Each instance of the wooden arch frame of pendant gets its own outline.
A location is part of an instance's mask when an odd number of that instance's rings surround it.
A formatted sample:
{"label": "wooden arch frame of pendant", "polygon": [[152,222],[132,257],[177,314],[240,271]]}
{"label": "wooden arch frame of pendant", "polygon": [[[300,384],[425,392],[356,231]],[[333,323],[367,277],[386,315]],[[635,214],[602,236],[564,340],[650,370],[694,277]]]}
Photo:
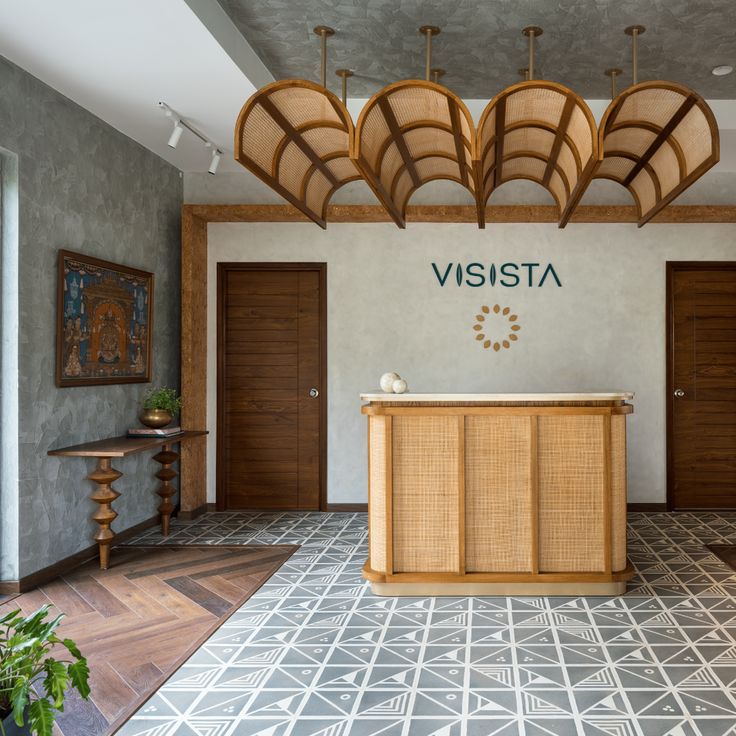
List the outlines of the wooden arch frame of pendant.
{"label": "wooden arch frame of pendant", "polygon": [[[433,180],[450,180],[463,186],[476,198],[475,170],[472,160],[475,132],[472,116],[462,100],[442,85],[424,80],[405,80],[387,86],[371,97],[358,118],[351,147],[351,158],[367,183],[398,227],[406,227],[406,209],[412,195],[419,187]],[[420,139],[428,131],[431,135],[431,144]],[[484,214],[478,210],[479,223]]]}
{"label": "wooden arch frame of pendant", "polygon": [[478,185],[478,210],[484,210],[489,197],[501,184],[518,179],[533,181],[545,188],[555,200],[559,214],[558,227],[566,225],[580,200],[598,160],[598,137],[594,116],[583,99],[561,84],[542,80],[519,82],[504,90],[491,100],[481,117],[477,128],[474,155]]}
{"label": "wooden arch frame of pendant", "polygon": [[235,159],[322,228],[326,227],[327,206],[334,192],[344,184],[362,178],[348,156],[354,134],[353,122],[345,106],[339,98],[322,86],[307,80],[284,80],[269,84],[252,95],[241,110],[236,123],[234,145]]}
{"label": "wooden arch frame of pendant", "polygon": [[[585,185],[595,178],[605,178],[615,181],[628,189],[637,207],[639,228],[645,224],[720,160],[720,142],[718,126],[713,112],[703,98],[691,89],[679,84],[661,81],[647,81],[627,88],[612,101],[602,117],[598,132],[599,160]],[[638,107],[646,108],[658,94],[660,98],[660,104],[669,102],[674,110],[667,120],[657,121],[637,116]],[[636,136],[647,138],[643,149]]]}

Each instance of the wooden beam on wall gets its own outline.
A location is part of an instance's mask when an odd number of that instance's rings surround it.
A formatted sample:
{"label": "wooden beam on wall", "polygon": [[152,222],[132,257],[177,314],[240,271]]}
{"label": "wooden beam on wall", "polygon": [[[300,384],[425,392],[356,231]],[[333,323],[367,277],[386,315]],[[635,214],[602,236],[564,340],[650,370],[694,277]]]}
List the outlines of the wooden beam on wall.
{"label": "wooden beam on wall", "polygon": [[[182,234],[181,267],[182,271],[181,314],[181,392],[184,399],[181,414],[182,425],[186,427],[206,428],[207,424],[206,372],[207,368],[207,219],[196,214],[191,207],[182,207]],[[186,513],[195,512],[207,504],[206,436],[181,444],[180,509]]]}
{"label": "wooden beam on wall", "polygon": [[[294,207],[287,205],[250,204],[236,205],[205,205],[189,204],[183,206],[184,217],[188,216],[208,222],[310,222],[307,218]],[[736,205],[670,205],[653,219],[651,223],[736,223]],[[557,207],[553,205],[504,205],[485,207],[487,223],[557,223],[558,217]],[[475,205],[410,205],[407,209],[408,222],[455,223],[477,223],[477,213]],[[570,220],[574,223],[638,223],[638,218],[635,206],[611,205],[580,205]],[[328,223],[371,223],[392,222],[391,218],[380,205],[329,205],[327,212]]]}

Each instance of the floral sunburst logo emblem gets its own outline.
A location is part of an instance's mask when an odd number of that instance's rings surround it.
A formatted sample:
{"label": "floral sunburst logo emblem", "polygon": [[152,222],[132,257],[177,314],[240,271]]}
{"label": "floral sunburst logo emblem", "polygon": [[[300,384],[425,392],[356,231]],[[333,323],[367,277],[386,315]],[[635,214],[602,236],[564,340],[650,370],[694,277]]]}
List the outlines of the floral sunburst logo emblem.
{"label": "floral sunburst logo emblem", "polygon": [[[482,343],[484,349],[492,348],[497,352],[502,348],[509,348],[512,342],[518,341],[518,331],[522,329],[518,322],[518,315],[511,312],[510,307],[501,307],[498,303],[492,306],[482,305],[480,313],[475,316],[476,322],[473,326],[473,330],[477,333],[475,339]],[[487,322],[492,313],[498,317],[494,324]]]}

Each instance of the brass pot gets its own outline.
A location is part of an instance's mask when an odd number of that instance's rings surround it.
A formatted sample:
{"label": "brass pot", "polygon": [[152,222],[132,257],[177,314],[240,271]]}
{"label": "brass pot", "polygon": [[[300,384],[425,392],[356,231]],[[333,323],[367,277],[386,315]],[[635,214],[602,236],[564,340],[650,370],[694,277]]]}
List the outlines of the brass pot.
{"label": "brass pot", "polygon": [[139,419],[143,425],[153,429],[159,429],[165,427],[172,421],[173,417],[171,413],[165,410],[159,409],[143,409],[139,416]]}

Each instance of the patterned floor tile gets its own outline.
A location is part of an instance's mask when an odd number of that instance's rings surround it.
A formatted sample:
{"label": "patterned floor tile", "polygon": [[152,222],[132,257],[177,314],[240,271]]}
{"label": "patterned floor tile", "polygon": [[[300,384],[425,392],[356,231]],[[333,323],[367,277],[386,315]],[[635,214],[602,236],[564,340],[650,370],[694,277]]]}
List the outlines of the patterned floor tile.
{"label": "patterned floor tile", "polygon": [[[736,544],[736,513],[629,514],[629,556],[638,571],[624,596],[615,598],[505,597],[465,598],[380,598],[372,595],[359,574],[366,555],[366,514],[210,513],[191,523],[175,523],[167,544],[300,544],[300,549],[139,711],[119,732],[124,736],[476,736],[736,736],[736,575],[704,547],[705,543]],[[156,544],[163,541],[154,529],[132,543]]]}

